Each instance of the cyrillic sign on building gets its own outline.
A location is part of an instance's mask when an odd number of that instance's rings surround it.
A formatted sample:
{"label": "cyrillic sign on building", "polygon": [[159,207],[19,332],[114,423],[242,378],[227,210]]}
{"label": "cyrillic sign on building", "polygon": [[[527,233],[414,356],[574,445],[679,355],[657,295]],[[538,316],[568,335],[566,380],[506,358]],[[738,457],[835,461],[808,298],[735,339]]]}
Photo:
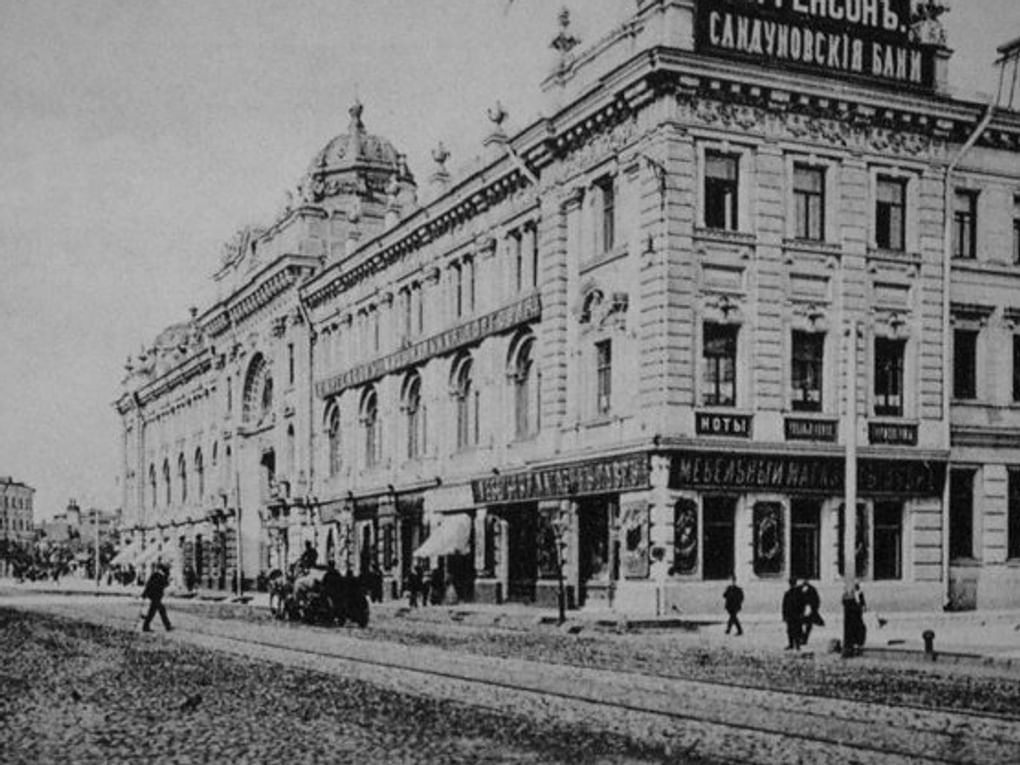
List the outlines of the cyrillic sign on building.
{"label": "cyrillic sign on building", "polygon": [[820,73],[875,80],[898,86],[932,89],[934,85],[934,48],[912,42],[910,28],[910,0],[699,0],[697,5],[696,48],[699,52]]}

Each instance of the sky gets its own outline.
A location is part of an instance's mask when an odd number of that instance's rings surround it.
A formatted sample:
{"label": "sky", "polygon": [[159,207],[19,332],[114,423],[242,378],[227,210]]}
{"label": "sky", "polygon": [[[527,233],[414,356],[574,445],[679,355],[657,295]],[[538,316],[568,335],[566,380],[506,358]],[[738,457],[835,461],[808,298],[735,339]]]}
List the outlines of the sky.
{"label": "sky", "polygon": [[[508,131],[525,127],[540,113],[539,84],[549,70],[560,2],[543,0],[27,0],[0,0],[0,474],[36,487],[36,518],[52,517],[73,497],[82,505],[114,508],[119,504],[120,427],[113,403],[119,394],[125,358],[150,342],[165,325],[186,319],[190,305],[205,309],[215,298],[212,281],[222,245],[245,223],[270,223],[317,151],[348,125],[347,110],[356,97],[363,103],[365,127],[405,151],[422,188],[433,167],[429,152],[441,139],[451,151],[450,169],[471,162],[490,127],[485,111],[499,99],[509,112]],[[1020,0],[957,0],[944,19],[954,50],[949,82],[963,97],[994,90],[994,48],[1020,35]],[[635,10],[634,0],[572,0],[572,32],[591,43]]]}

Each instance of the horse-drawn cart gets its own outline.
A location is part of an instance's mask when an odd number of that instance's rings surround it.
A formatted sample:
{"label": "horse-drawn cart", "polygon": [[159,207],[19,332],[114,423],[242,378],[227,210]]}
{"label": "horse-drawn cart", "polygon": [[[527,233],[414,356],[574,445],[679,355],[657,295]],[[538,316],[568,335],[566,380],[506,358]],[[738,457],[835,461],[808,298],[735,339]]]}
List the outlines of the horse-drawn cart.
{"label": "horse-drawn cart", "polygon": [[285,575],[279,570],[273,571],[269,578],[270,596],[270,609],[277,618],[314,624],[338,624],[342,626],[349,620],[364,628],[369,622],[369,608],[368,601],[357,579],[352,576],[342,576],[333,569],[322,566],[314,566],[306,570],[293,569],[290,574]]}

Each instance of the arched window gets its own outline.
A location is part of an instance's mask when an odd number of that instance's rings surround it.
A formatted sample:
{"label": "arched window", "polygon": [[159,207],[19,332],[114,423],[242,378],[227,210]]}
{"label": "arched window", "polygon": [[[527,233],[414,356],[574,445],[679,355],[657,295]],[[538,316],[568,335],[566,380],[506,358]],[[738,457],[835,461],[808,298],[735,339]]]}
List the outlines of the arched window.
{"label": "arched window", "polygon": [[421,400],[421,377],[417,371],[412,371],[406,376],[403,388],[402,405],[406,420],[407,438],[407,459],[420,459],[424,450],[424,413]]}
{"label": "arched window", "polygon": [[187,503],[187,472],[186,461],[183,453],[178,455],[177,468],[178,478],[180,485],[180,499],[182,504]]}
{"label": "arched window", "polygon": [[361,421],[364,429],[365,443],[365,466],[371,468],[378,464],[381,458],[381,426],[378,409],[378,399],[374,387],[369,387],[365,392],[362,399],[361,414]]}
{"label": "arched window", "polygon": [[205,489],[205,480],[203,456],[201,448],[197,448],[195,453],[194,462],[194,467],[197,483],[197,495],[199,500],[204,499]]}
{"label": "arched window", "polygon": [[537,429],[537,401],[533,359],[534,335],[526,334],[517,339],[511,348],[509,363],[509,376],[513,386],[514,398],[514,430],[516,438],[520,439],[533,436]]}
{"label": "arched window", "polygon": [[264,419],[271,411],[273,404],[273,380],[268,364],[264,356],[258,352],[252,359],[245,377],[243,396],[243,405],[242,418],[245,423],[250,423],[258,419]]}
{"label": "arched window", "polygon": [[453,365],[452,384],[452,391],[456,409],[456,445],[458,450],[462,450],[478,444],[478,396],[472,381],[472,358],[465,353],[457,359]]}
{"label": "arched window", "polygon": [[328,446],[328,473],[331,477],[339,474],[341,466],[340,433],[340,411],[336,403],[331,403],[327,411],[326,423]]}
{"label": "arched window", "polygon": [[165,496],[165,506],[169,507],[172,499],[171,488],[171,471],[169,461],[165,458],[162,468]]}
{"label": "arched window", "polygon": [[157,479],[155,465],[150,463],[148,474],[150,493],[150,505],[153,509],[157,506],[157,500],[158,496],[157,489]]}

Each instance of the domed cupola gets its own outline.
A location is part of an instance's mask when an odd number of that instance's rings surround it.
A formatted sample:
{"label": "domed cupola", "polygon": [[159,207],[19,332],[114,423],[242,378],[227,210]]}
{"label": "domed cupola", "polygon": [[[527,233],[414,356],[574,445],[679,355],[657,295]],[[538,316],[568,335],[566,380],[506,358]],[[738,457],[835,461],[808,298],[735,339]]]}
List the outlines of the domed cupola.
{"label": "domed cupola", "polygon": [[392,186],[392,178],[402,187],[413,189],[415,182],[404,157],[387,139],[367,132],[362,119],[364,106],[356,100],[349,110],[350,120],[347,132],[332,139],[315,156],[309,168],[303,190],[307,201],[315,203],[341,195],[354,194],[364,198],[382,198]]}

